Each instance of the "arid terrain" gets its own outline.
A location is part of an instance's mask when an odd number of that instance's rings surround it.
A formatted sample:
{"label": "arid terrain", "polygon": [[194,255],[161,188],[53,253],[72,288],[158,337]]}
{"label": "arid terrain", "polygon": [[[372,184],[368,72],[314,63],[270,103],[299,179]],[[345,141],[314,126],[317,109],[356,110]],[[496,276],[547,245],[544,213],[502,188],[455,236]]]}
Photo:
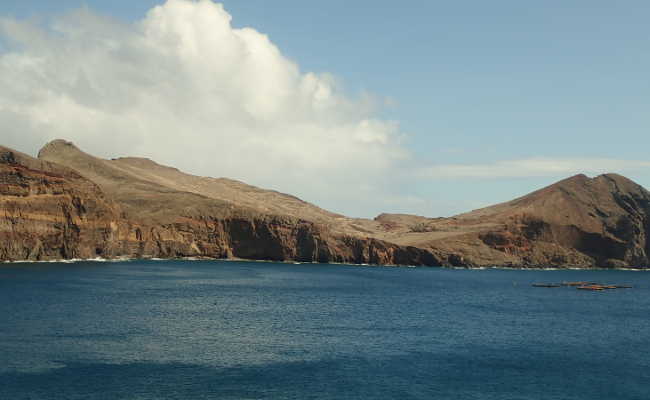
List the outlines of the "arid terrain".
{"label": "arid terrain", "polygon": [[607,174],[592,178],[582,175],[573,176],[515,200],[448,218],[431,218],[400,214],[381,214],[372,220],[346,217],[320,208],[290,195],[255,187],[230,179],[193,176],[144,158],[101,159],[85,153],[70,142],[58,140],[46,144],[36,158],[0,146],[0,260],[43,260],[81,258],[154,257],[196,257],[257,259],[261,260],[473,267],[480,266],[543,267],[649,267],[650,192],[621,175]]}

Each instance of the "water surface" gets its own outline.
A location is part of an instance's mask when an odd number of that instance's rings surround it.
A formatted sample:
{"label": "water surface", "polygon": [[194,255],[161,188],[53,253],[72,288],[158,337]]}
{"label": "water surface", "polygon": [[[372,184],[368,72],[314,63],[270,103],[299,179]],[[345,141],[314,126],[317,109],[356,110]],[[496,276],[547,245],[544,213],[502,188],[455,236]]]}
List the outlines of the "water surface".
{"label": "water surface", "polygon": [[[626,271],[558,271],[468,270],[204,261],[133,261],[116,263],[16,264],[0,265],[0,398],[23,399],[525,399],[650,399],[650,273]],[[557,282],[587,280],[635,285],[634,289],[587,293],[569,288],[532,288],[532,282]]]}

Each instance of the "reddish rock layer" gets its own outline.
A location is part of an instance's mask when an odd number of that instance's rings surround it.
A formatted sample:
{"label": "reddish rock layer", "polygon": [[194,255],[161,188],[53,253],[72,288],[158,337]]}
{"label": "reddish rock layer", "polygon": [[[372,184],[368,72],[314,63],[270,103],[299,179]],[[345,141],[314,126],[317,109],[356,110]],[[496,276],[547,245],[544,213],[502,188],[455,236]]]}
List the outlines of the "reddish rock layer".
{"label": "reddish rock layer", "polygon": [[111,242],[117,229],[118,211],[117,207],[105,198],[99,187],[71,170],[48,162],[36,160],[30,157],[6,148],[0,147],[0,244],[0,260],[38,260],[49,259],[90,258],[102,255],[107,244]]}
{"label": "reddish rock layer", "polygon": [[[290,216],[272,215],[192,193],[179,192],[144,182],[128,182],[129,191],[105,194],[100,187],[70,168],[46,161],[35,159],[7,148],[0,148],[0,260],[42,260],[102,257],[106,258],[125,257],[192,257],[237,258],[284,261],[304,261],[387,264],[439,265],[430,252],[412,247],[395,245],[376,239],[355,237],[333,233],[325,226]],[[106,188],[116,188],[113,181],[123,181],[124,176],[118,174],[103,182]]]}

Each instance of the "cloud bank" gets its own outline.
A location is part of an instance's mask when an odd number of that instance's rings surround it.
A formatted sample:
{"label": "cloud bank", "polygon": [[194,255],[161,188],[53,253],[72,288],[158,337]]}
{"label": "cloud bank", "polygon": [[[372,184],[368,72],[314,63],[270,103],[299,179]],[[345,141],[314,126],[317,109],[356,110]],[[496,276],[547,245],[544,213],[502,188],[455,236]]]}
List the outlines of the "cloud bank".
{"label": "cloud bank", "polygon": [[398,124],[373,117],[373,100],[365,97],[353,98],[345,94],[331,75],[300,71],[295,63],[285,57],[267,36],[251,28],[235,29],[222,5],[209,1],[170,0],[150,10],[144,19],[129,26],[82,9],[39,25],[10,19],[0,19],[0,32],[9,49],[0,55],[0,120],[3,144],[33,151],[50,139],[63,138],[73,141],[86,151],[105,157],[128,155],[145,156],[196,174],[233,177],[255,184],[299,194],[314,200],[333,188],[350,191],[360,182],[371,189],[391,167],[407,154],[401,143]]}
{"label": "cloud bank", "polygon": [[527,159],[500,161],[492,163],[478,164],[445,164],[426,167],[419,170],[417,174],[423,179],[451,179],[474,178],[494,179],[507,178],[550,177],[561,177],[579,173],[594,174],[602,174],[617,171],[635,171],[650,168],[650,162],[646,161],[625,160],[606,158],[529,158]]}

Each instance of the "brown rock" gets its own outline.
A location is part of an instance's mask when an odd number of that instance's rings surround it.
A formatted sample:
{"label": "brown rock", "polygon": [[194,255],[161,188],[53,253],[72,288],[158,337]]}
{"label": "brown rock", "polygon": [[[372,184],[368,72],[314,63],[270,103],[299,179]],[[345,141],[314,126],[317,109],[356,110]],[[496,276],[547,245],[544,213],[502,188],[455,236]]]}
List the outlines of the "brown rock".
{"label": "brown rock", "polygon": [[[453,255],[461,255],[465,263],[475,265],[558,267],[649,267],[650,239],[647,234],[650,227],[650,193],[642,187],[624,177],[614,174],[607,174],[591,179],[583,175],[574,176],[515,200],[445,219],[429,220],[421,219],[420,223],[428,226],[431,233],[418,233],[404,232],[396,242],[400,244],[415,244]],[[458,257],[450,255],[447,262],[458,265]]]}
{"label": "brown rock", "polygon": [[99,187],[70,169],[44,161],[34,159],[26,155],[0,146],[0,251],[0,260],[36,260],[82,258],[92,258],[103,255],[104,248],[112,240],[114,224],[119,215],[117,206],[105,198]]}
{"label": "brown rock", "polygon": [[607,174],[591,179],[583,175],[574,176],[515,200],[449,218],[431,218],[401,214],[383,214],[372,220],[345,217],[325,210],[290,195],[262,189],[229,179],[197,177],[143,158],[100,159],[84,153],[70,142],[58,140],[45,145],[36,159],[10,149],[0,148],[0,260],[112,257],[183,257],[187,256],[285,261],[423,265],[535,267],[649,267],[650,194],[642,187],[619,175]]}
{"label": "brown rock", "polygon": [[[196,177],[141,159],[104,160],[85,154],[69,142],[57,140],[44,147],[36,159],[3,147],[0,156],[0,208],[5,216],[0,218],[0,260],[34,260],[107,257],[187,257],[238,258],[281,261],[329,262],[432,265],[439,264],[430,252],[416,248],[400,246],[371,238],[351,236],[331,229],[322,219],[343,218],[291,196],[252,187],[239,182]],[[220,191],[224,184],[230,185],[225,194]],[[190,192],[187,185],[201,183]],[[288,210],[294,210],[296,215],[291,215]]]}

